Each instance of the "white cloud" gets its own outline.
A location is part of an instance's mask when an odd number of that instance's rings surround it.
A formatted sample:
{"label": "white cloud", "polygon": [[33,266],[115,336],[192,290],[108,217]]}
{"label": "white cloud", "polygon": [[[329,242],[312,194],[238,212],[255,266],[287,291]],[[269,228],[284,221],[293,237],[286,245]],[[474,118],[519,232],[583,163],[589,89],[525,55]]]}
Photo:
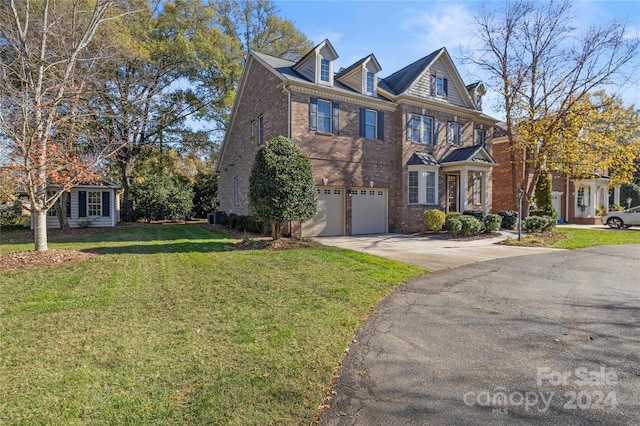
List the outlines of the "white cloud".
{"label": "white cloud", "polygon": [[309,39],[315,44],[318,44],[327,39],[334,45],[342,39],[344,33],[328,30],[330,29],[318,29],[314,30],[312,34],[308,35]]}
{"label": "white cloud", "polygon": [[401,14],[405,16],[399,27],[405,33],[407,40],[415,40],[415,49],[426,54],[445,46],[451,52],[455,51],[470,44],[472,32],[470,30],[473,20],[472,12],[462,4],[443,2],[425,4],[424,10],[409,9]]}

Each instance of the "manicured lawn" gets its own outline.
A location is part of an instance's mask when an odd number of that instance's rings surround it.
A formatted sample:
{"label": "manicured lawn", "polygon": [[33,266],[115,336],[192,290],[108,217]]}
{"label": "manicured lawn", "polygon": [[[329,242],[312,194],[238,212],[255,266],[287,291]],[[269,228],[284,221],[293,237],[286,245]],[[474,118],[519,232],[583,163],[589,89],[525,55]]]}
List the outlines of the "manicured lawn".
{"label": "manicured lawn", "polygon": [[556,227],[554,232],[559,232],[566,235],[566,239],[556,242],[551,246],[556,248],[571,249],[599,245],[636,244],[640,244],[640,231],[636,230],[605,229],[601,230],[595,229],[583,229],[564,227]]}
{"label": "manicured lawn", "polygon": [[[416,267],[356,252],[323,246],[299,250],[278,251],[232,250],[228,238],[203,226],[185,225],[156,225],[110,230],[67,241],[49,243],[52,249],[85,250],[101,254],[98,258],[52,267],[0,272],[0,424],[111,424],[156,425],[160,424],[227,425],[310,424],[353,333],[372,307],[398,284],[425,271]],[[0,252],[32,249],[32,244],[1,244]]]}

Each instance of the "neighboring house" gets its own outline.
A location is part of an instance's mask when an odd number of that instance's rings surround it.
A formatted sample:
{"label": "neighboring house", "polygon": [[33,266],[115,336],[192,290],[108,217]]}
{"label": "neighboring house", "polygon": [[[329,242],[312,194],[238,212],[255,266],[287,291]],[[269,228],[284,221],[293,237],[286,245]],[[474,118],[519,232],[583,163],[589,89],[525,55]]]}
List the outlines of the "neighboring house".
{"label": "neighboring house", "polygon": [[[85,227],[114,227],[120,220],[120,201],[118,196],[122,188],[118,185],[103,178],[100,182],[89,184],[80,184],[73,187],[69,194],[69,203],[61,210],[67,214],[67,222],[70,228]],[[56,215],[57,209],[53,208],[48,211],[47,218],[47,228],[60,228],[58,217]],[[31,227],[33,230],[33,217],[31,220]]]}
{"label": "neighboring house", "polygon": [[490,128],[498,121],[482,113],[481,104],[485,89],[481,83],[465,86],[446,49],[442,48],[382,79],[378,76],[382,68],[372,53],[345,69],[334,70],[337,54],[329,41],[325,40],[296,62],[251,51],[248,56],[229,124],[215,169],[219,177],[219,209],[228,213],[249,214],[248,196],[249,178],[256,151],[261,143],[281,135],[287,136],[303,150],[310,160],[318,192],[318,214],[303,225],[293,224],[293,234],[311,236],[420,231],[424,229],[422,214],[424,210],[436,208],[448,212],[472,209],[491,210],[491,170],[496,164],[487,150],[491,136]]}
{"label": "neighboring house", "polygon": [[[574,179],[564,174],[553,172],[551,176],[552,180],[552,203],[561,222],[577,224],[600,224],[600,214],[608,211],[613,204],[620,205],[620,187],[610,188],[610,179],[605,176],[595,176],[589,179]],[[493,201],[492,212],[507,210],[517,211],[512,194],[512,174],[508,140],[504,133],[496,126],[491,153],[499,166],[493,170]],[[517,174],[523,173],[522,164],[517,164]]]}

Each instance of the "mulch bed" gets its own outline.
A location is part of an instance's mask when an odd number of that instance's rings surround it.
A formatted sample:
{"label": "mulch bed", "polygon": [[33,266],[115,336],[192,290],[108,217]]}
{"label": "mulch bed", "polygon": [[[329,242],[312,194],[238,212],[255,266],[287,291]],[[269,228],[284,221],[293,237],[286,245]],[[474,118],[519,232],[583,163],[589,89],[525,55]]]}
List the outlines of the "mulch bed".
{"label": "mulch bed", "polygon": [[0,270],[14,270],[29,267],[54,266],[66,263],[89,259],[97,256],[96,254],[70,250],[48,250],[43,252],[29,251],[15,252],[0,254]]}

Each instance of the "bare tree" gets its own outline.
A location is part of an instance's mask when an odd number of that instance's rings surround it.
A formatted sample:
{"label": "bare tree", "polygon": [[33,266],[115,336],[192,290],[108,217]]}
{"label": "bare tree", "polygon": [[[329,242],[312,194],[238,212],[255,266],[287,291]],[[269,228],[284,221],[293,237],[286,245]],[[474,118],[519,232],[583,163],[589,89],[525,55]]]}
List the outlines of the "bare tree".
{"label": "bare tree", "polygon": [[524,212],[528,211],[529,203],[539,176],[545,165],[544,159],[553,155],[561,139],[553,136],[561,130],[566,118],[588,94],[607,85],[623,84],[627,82],[626,68],[638,53],[638,39],[629,38],[624,23],[612,22],[600,27],[591,27],[580,33],[572,26],[571,3],[567,1],[541,2],[521,0],[506,2],[494,8],[495,3],[486,5],[476,19],[475,32],[480,48],[473,52],[470,61],[490,75],[489,83],[500,93],[501,106],[506,116],[506,131],[510,149],[513,198],[515,206],[519,188],[524,191]]}
{"label": "bare tree", "polygon": [[0,144],[4,144],[8,154],[5,165],[15,172],[12,176],[20,176],[19,184],[28,194],[34,223],[36,252],[48,250],[46,220],[47,211],[53,207],[63,193],[79,182],[95,179],[95,169],[109,153],[110,144],[95,144],[91,134],[83,134],[71,143],[62,136],[62,129],[71,125],[71,120],[78,120],[78,109],[73,106],[82,95],[83,83],[94,69],[92,65],[97,59],[95,53],[88,48],[94,35],[115,2],[111,0],[20,1],[10,0],[0,4]]}

